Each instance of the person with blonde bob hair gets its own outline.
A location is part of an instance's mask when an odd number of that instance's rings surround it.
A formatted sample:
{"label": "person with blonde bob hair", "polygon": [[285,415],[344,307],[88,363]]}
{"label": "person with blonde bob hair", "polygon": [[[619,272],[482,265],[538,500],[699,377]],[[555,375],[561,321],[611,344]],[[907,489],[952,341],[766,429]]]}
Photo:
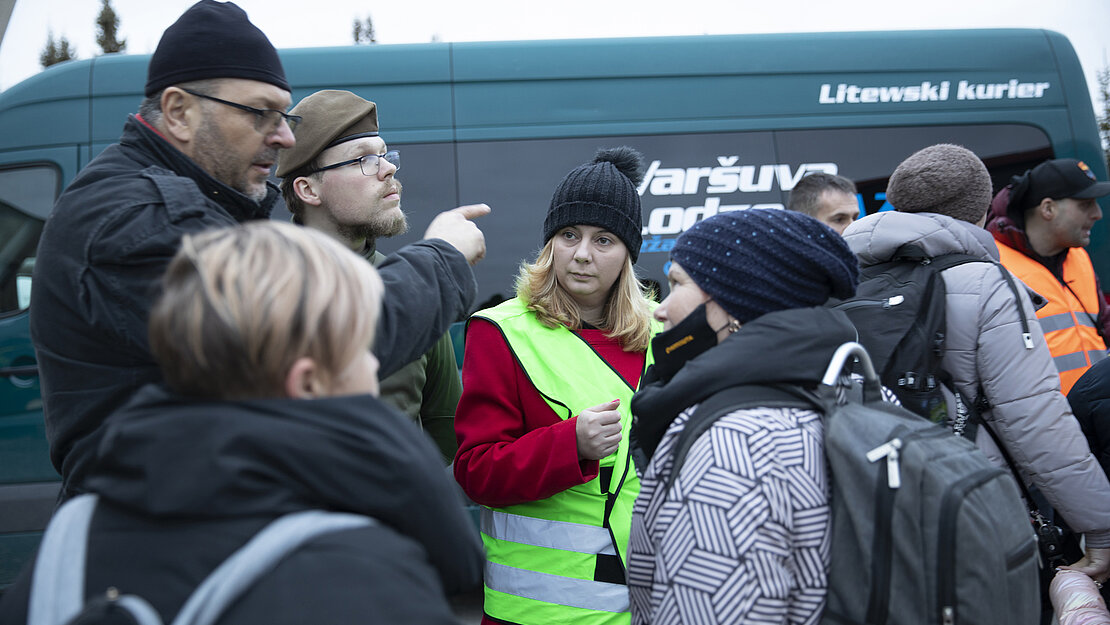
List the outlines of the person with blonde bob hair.
{"label": "person with blonde bob hair", "polygon": [[[437,467],[438,450],[406,417],[378,400],[377,362],[371,350],[384,287],[373,266],[324,234],[290,224],[260,221],[186,236],[164,275],[162,292],[148,320],[151,348],[166,382],[142,387],[132,400],[109,417],[86,485],[97,498],[88,534],[82,601],[96,602],[115,595],[136,595],[148,601],[164,622],[173,622],[189,595],[216,568],[274,520],[294,512],[324,510],[371,517],[364,523],[308,539],[241,592],[219,622],[344,624],[358,622],[456,623],[446,596],[476,588],[481,576],[482,547],[451,480]],[[31,585],[41,583],[32,562],[0,602],[0,622],[27,623]]]}
{"label": "person with blonde bob hair", "polygon": [[164,293],[152,309],[149,327],[151,350],[164,371],[167,386],[184,396],[231,400],[282,396],[304,398],[352,392],[378,395],[377,360],[368,350],[374,336],[383,290],[382,281],[371,266],[351,262],[352,253],[329,239],[293,226],[269,223],[237,229],[218,230],[184,238],[181,251],[172,261],[163,280]]}
{"label": "person with blonde bob hair", "polygon": [[639,479],[629,457],[630,400],[650,359],[646,354],[653,335],[662,327],[651,319],[654,306],[642,289],[633,269],[641,244],[641,210],[637,186],[641,179],[642,157],[629,147],[600,150],[593,161],[571,170],[556,189],[544,225],[544,245],[535,262],[523,264],[517,283],[517,297],[475,314],[468,324],[462,376],[464,384],[455,422],[459,448],[454,467],[455,477],[469,496],[481,506],[481,530],[486,553],[484,623],[629,623],[629,603],[624,571],[632,505],[639,490]]}

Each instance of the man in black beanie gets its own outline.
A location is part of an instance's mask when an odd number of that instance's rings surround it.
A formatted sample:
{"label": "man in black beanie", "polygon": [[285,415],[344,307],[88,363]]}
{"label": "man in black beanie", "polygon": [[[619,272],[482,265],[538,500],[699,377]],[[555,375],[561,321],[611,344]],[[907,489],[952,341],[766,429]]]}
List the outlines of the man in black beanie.
{"label": "man in black beanie", "polygon": [[[186,234],[268,217],[280,194],[269,178],[280,150],[294,147],[293,127],[301,120],[285,112],[291,102],[290,88],[276,50],[241,8],[230,2],[199,1],[166,30],[150,61],[145,96],[137,114],[127,119],[121,139],[90,162],[59,198],[41,236],[34,276],[30,324],[40,372],[47,435],[52,462],[63,478],[63,498],[81,492],[83,478],[95,454],[104,420],[143,385],[162,380],[148,345],[146,323],[161,275]],[[484,238],[468,218],[489,211],[487,206],[477,214],[445,213],[431,223],[425,241],[407,247],[380,268],[387,291],[375,346],[383,376],[424,353],[448,326],[468,312],[477,288],[470,266],[484,255]],[[416,283],[442,294],[440,305],[393,295],[397,285]]]}

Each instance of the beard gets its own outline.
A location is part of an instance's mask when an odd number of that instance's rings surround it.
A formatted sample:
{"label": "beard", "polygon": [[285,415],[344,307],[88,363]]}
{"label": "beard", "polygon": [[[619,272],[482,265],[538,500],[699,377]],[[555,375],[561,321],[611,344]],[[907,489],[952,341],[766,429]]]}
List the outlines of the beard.
{"label": "beard", "polygon": [[222,132],[210,118],[205,117],[202,121],[196,136],[196,149],[193,160],[215,179],[257,202],[264,200],[269,190],[265,179],[256,182],[252,181],[251,162],[277,162],[278,148],[265,146],[246,163],[238,160]]}
{"label": "beard", "polygon": [[370,221],[356,224],[337,224],[337,231],[345,240],[354,241],[362,239],[375,240],[379,238],[387,238],[405,233],[408,229],[407,217],[402,213],[395,217],[387,218],[379,216]]}

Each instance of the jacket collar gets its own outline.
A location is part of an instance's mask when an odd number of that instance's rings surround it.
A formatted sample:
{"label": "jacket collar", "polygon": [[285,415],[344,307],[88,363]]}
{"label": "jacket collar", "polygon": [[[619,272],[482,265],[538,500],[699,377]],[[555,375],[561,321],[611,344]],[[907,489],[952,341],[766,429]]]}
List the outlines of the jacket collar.
{"label": "jacket collar", "polygon": [[154,158],[158,164],[180,176],[191,179],[208,199],[219,205],[239,223],[252,219],[267,219],[280,196],[280,190],[271,181],[267,181],[267,194],[260,203],[214,178],[187,156],[172,145],[159,133],[144,120],[132,114],[125,125],[123,134],[120,140],[121,145],[130,145],[146,152]]}
{"label": "jacket collar", "polygon": [[[644,430],[656,430],[660,425],[668,424],[682,411],[723,389],[744,384],[767,384],[786,383],[813,386],[820,382],[836,349],[844,343],[857,340],[856,330],[843,312],[821,307],[770,312],[742,326],[740,330],[717,345],[689,361],[667,382],[661,381],[649,370],[639,391],[633,399],[631,409]],[[775,353],[778,366],[767,366],[767,361],[752,355]]]}
{"label": "jacket collar", "polygon": [[1024,230],[1024,224],[1012,216],[1008,209],[1010,188],[1008,185],[993,198],[985,228],[992,233],[996,240],[1025,255],[1041,264],[1051,272],[1057,279],[1062,281],[1063,266],[1069,250],[1066,249],[1055,256],[1047,257],[1037,254],[1030,244],[1027,234]]}
{"label": "jacket collar", "polygon": [[304,400],[274,399],[215,401],[181,397],[158,385],[148,385],[106,421],[96,460],[86,482],[88,489],[119,505],[155,517],[215,518],[272,514],[319,507],[369,514],[388,520],[418,513],[413,503],[429,496],[443,496],[445,486],[438,454],[405,417],[369,395]]}

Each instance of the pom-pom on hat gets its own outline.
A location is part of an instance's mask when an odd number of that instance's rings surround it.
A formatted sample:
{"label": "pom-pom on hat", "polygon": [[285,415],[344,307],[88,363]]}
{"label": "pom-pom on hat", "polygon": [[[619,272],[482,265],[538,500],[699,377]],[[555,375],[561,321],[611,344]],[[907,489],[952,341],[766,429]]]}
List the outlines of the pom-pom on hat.
{"label": "pom-pom on hat", "polygon": [[887,199],[898,211],[910,213],[924,212],[940,214],[974,224],[983,217],[991,204],[992,188],[990,176],[984,164],[974,153],[958,145],[940,144],[922,149],[905,159],[896,169],[889,179],[886,194]]}
{"label": "pom-pom on hat", "polygon": [[192,81],[219,78],[241,78],[268,83],[290,92],[282,65],[275,49],[264,33],[251,23],[243,10],[232,2],[217,2],[213,0],[201,0],[188,9],[163,34],[149,64],[145,95],[150,96],[169,86]]}
{"label": "pom-pom on hat", "polygon": [[778,209],[749,209],[718,214],[697,223],[678,238],[671,253],[672,260],[680,265],[698,286],[742,324],[769,312],[822,305],[831,297],[845,299],[855,294],[859,272],[857,259],[840,235],[824,224],[805,214]]}
{"label": "pom-pom on hat", "polygon": [[565,176],[556,189],[551,201],[544,224],[543,240],[545,244],[562,228],[575,225],[589,225],[604,228],[620,239],[627,248],[633,263],[637,261],[642,241],[642,221],[640,197],[637,188],[641,181],[643,160],[641,154],[629,146],[598,150],[594,160],[575,168]]}

